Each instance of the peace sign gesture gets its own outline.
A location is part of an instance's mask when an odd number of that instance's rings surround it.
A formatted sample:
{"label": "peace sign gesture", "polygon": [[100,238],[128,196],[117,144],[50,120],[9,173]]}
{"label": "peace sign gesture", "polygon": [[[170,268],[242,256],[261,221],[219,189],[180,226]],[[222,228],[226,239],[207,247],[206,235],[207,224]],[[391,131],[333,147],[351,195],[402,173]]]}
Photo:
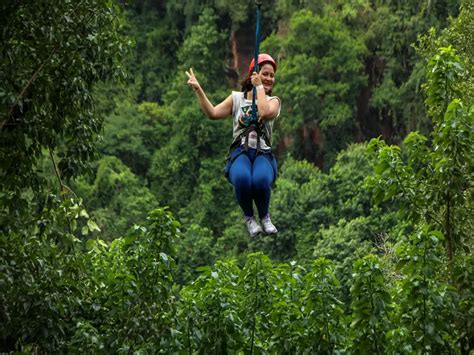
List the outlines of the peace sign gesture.
{"label": "peace sign gesture", "polygon": [[185,72],[188,77],[188,79],[187,83],[194,91],[198,91],[200,89],[200,85],[194,73],[192,68],[190,68],[188,73],[188,71]]}

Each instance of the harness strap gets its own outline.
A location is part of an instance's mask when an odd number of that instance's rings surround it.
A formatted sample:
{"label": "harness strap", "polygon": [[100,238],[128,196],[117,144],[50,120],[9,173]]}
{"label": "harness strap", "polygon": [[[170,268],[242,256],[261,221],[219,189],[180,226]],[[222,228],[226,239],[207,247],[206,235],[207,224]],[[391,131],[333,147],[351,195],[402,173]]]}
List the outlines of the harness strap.
{"label": "harness strap", "polygon": [[260,138],[262,137],[267,145],[271,146],[270,142],[264,131],[261,130],[257,125],[253,124],[249,126],[234,140],[230,146],[229,151],[229,156],[233,149],[241,145],[242,139],[243,137],[244,139],[244,147],[245,151],[248,151],[248,147],[249,136],[251,132],[256,132],[257,136],[257,153],[262,152]]}
{"label": "harness strap", "polygon": [[[261,130],[259,129],[255,129],[251,130],[248,130],[248,132],[245,136],[244,147],[245,151],[248,151],[248,145],[249,137],[251,132],[256,132],[257,136],[257,153],[261,152],[261,143],[260,145]],[[241,138],[243,135],[242,133]],[[247,133],[247,130],[246,131]]]}
{"label": "harness strap", "polygon": [[260,135],[261,131],[260,129],[256,131],[257,135],[257,154],[261,151],[260,146]]}

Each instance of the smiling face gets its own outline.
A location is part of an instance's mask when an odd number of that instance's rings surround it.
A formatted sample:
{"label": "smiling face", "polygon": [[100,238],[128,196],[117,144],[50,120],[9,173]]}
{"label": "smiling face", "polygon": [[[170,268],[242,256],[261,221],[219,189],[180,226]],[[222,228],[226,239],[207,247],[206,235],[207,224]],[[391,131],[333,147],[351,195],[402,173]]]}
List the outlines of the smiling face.
{"label": "smiling face", "polygon": [[263,85],[265,92],[267,93],[271,92],[272,89],[275,81],[275,72],[273,66],[270,64],[266,63],[260,68],[259,75]]}

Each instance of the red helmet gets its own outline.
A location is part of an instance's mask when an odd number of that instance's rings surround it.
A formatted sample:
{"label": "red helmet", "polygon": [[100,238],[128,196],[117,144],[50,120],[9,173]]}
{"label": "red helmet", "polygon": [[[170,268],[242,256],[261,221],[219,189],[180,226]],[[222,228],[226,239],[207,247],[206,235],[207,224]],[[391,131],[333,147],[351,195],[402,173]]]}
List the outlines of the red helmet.
{"label": "red helmet", "polygon": [[[262,63],[266,62],[272,65],[276,73],[277,67],[275,60],[268,54],[263,53],[258,55],[258,63],[259,67]],[[254,69],[254,64],[255,62],[253,57],[252,60],[249,66],[248,72],[248,76],[250,77]]]}

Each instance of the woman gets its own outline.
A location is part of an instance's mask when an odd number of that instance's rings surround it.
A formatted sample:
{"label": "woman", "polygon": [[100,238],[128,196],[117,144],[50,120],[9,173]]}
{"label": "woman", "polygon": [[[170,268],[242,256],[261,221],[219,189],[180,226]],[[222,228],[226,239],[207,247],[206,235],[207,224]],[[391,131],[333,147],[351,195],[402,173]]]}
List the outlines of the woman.
{"label": "woman", "polygon": [[[235,188],[236,197],[244,214],[246,226],[251,237],[255,237],[263,231],[268,234],[276,234],[277,230],[270,218],[269,207],[272,185],[276,177],[277,169],[276,162],[271,149],[273,122],[279,116],[281,103],[279,97],[271,96],[273,86],[275,81],[276,63],[269,54],[260,54],[258,58],[259,72],[254,72],[254,59],[250,64],[247,77],[242,83],[242,92],[232,92],[225,100],[215,106],[210,102],[195,76],[192,69],[186,72],[188,79],[188,85],[196,92],[202,111],[211,119],[222,119],[232,115],[233,121],[233,139],[226,167],[226,176]],[[256,90],[256,108],[257,116],[252,114],[252,99],[254,86]],[[256,204],[262,227],[259,225],[254,216],[252,200]]]}

